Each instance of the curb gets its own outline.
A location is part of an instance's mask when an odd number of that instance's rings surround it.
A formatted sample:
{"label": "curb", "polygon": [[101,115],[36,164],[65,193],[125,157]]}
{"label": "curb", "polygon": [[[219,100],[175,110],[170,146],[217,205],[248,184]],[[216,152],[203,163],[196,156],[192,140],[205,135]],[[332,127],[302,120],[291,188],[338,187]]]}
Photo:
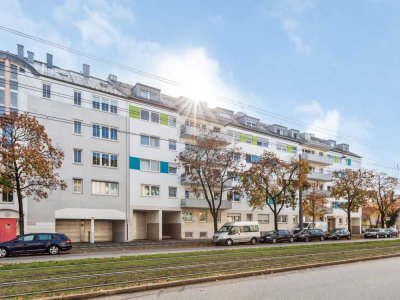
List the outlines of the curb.
{"label": "curb", "polygon": [[76,300],[108,296],[131,293],[175,287],[217,281],[263,275],[308,269],[329,266],[340,265],[350,263],[360,262],[381,259],[399,257],[400,253],[398,254],[392,254],[388,255],[342,260],[331,262],[312,264],[268,270],[244,272],[224,275],[190,279],[178,281],[173,281],[149,285],[130,287],[118,288],[107,290],[103,290],[85,293],[48,297],[39,299],[46,300],[57,300],[61,299],[66,300]]}

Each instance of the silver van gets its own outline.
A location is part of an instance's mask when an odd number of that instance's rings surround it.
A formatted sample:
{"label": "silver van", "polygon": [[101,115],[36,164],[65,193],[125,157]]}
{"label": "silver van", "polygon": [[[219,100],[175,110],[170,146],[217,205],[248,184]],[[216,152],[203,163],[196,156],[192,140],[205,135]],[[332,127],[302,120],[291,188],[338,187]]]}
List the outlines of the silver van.
{"label": "silver van", "polygon": [[212,241],[216,244],[230,246],[235,243],[250,243],[254,245],[259,241],[260,237],[260,233],[259,226],[257,222],[245,221],[240,222],[228,222],[223,225],[218,231],[214,233]]}

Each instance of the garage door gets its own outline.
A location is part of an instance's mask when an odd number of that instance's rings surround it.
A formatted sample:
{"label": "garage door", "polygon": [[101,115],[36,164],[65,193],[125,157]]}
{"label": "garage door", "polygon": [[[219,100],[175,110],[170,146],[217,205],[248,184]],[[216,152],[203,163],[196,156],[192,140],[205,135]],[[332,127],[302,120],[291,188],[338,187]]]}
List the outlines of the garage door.
{"label": "garage door", "polygon": [[147,239],[147,233],[146,216],[146,212],[136,212],[134,213],[135,217],[135,231],[136,235],[135,239]]}
{"label": "garage door", "polygon": [[80,242],[81,240],[81,221],[79,220],[56,220],[56,232],[65,234],[70,238],[72,242]]}
{"label": "garage door", "polygon": [[[95,242],[99,242],[112,241],[113,239],[113,232],[112,221],[96,220],[95,221]],[[90,220],[89,223],[90,225]]]}

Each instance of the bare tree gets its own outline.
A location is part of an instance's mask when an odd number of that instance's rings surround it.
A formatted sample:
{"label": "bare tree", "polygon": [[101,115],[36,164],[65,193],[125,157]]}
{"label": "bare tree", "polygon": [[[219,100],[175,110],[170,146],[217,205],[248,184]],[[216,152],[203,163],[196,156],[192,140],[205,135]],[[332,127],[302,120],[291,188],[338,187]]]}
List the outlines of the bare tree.
{"label": "bare tree", "polygon": [[218,231],[218,216],[220,212],[223,199],[224,192],[232,189],[231,183],[240,176],[243,165],[240,159],[241,154],[238,148],[234,146],[227,146],[225,141],[211,134],[197,139],[195,145],[187,145],[186,150],[179,153],[179,162],[185,169],[190,177],[191,187],[196,196],[204,198],[208,204],[209,210],[213,218],[214,226],[214,231]]}
{"label": "bare tree", "polygon": [[345,211],[347,215],[348,223],[347,221],[349,231],[352,232],[351,227],[351,213],[356,212],[365,205],[369,196],[369,189],[372,176],[370,171],[360,169],[360,170],[345,169],[335,172],[333,188],[331,190],[331,195],[338,200],[342,198],[346,201],[339,203],[339,208]]}
{"label": "bare tree", "polygon": [[289,161],[280,160],[277,155],[271,152],[265,151],[261,157],[246,171],[242,177],[242,183],[241,187],[249,198],[249,205],[255,209],[263,209],[268,205],[274,216],[274,229],[278,230],[278,216],[285,206],[295,208],[297,200],[296,194],[297,190],[295,184],[297,179],[303,180],[303,176],[298,176],[299,169],[302,169],[302,164],[295,158]]}

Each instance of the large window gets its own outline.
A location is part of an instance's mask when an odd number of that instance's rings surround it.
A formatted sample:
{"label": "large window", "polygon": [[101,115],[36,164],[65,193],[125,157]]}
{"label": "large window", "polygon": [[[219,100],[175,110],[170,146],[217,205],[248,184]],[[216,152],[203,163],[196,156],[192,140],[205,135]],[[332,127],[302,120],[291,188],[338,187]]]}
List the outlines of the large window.
{"label": "large window", "polygon": [[144,135],[142,134],[140,137],[141,145],[148,146],[156,148],[159,148],[160,146],[160,139],[161,138],[152,136]]}
{"label": "large window", "polygon": [[92,136],[94,137],[98,137],[104,139],[113,140],[117,140],[118,138],[118,130],[119,129],[106,126],[95,124],[93,124],[92,127]]}
{"label": "large window", "polygon": [[288,223],[288,215],[278,215],[278,223]]}
{"label": "large window", "polygon": [[233,222],[237,222],[241,221],[241,214],[228,214],[227,217],[228,221]]}
{"label": "large window", "polygon": [[13,203],[13,193],[11,192],[4,192],[2,193],[2,197],[1,199],[3,203]]}
{"label": "large window", "polygon": [[116,182],[93,181],[92,181],[92,194],[101,195],[118,195],[118,190],[119,184]]}
{"label": "large window", "polygon": [[159,172],[160,170],[160,162],[158,161],[153,160],[141,159],[140,162],[140,170],[145,171]]}
{"label": "large window", "polygon": [[92,100],[92,108],[98,110],[100,109],[100,98],[96,96],[94,96]]}
{"label": "large window", "polygon": [[42,88],[42,96],[45,98],[51,98],[51,88],[50,84],[47,84],[43,83]]}
{"label": "large window", "polygon": [[104,111],[105,112],[109,112],[115,114],[119,113],[118,112],[118,101],[116,100],[112,100],[105,98],[101,98],[97,96],[94,96],[92,102],[92,108],[98,110]]}
{"label": "large window", "polygon": [[258,223],[261,224],[268,224],[269,222],[269,214],[259,214],[257,215],[258,221]]}
{"label": "large window", "polygon": [[82,133],[82,122],[77,120],[75,120],[74,123],[74,133],[77,134],[81,135]]}
{"label": "large window", "polygon": [[74,149],[74,163],[82,164],[80,163],[82,163],[82,150],[80,149]]}
{"label": "large window", "polygon": [[182,211],[182,216],[184,221],[187,222],[192,222],[193,220],[193,213],[190,211],[184,211],[183,213]]}
{"label": "large window", "polygon": [[82,193],[83,191],[83,180],[81,179],[74,178],[73,181],[73,193]]}
{"label": "large window", "polygon": [[141,185],[141,195],[144,196],[156,196],[154,197],[160,196],[160,187],[156,185]]}
{"label": "large window", "polygon": [[81,92],[79,92],[75,91],[74,94],[74,105],[76,105],[81,106]]}
{"label": "large window", "polygon": [[93,152],[92,159],[92,161],[93,165],[107,167],[117,168],[118,166],[118,155],[114,154],[103,153],[97,152]]}
{"label": "large window", "polygon": [[92,126],[92,136],[95,137],[100,137],[100,125],[94,124]]}
{"label": "large window", "polygon": [[110,103],[110,112],[116,114],[118,113],[118,101],[114,100],[111,100]]}

